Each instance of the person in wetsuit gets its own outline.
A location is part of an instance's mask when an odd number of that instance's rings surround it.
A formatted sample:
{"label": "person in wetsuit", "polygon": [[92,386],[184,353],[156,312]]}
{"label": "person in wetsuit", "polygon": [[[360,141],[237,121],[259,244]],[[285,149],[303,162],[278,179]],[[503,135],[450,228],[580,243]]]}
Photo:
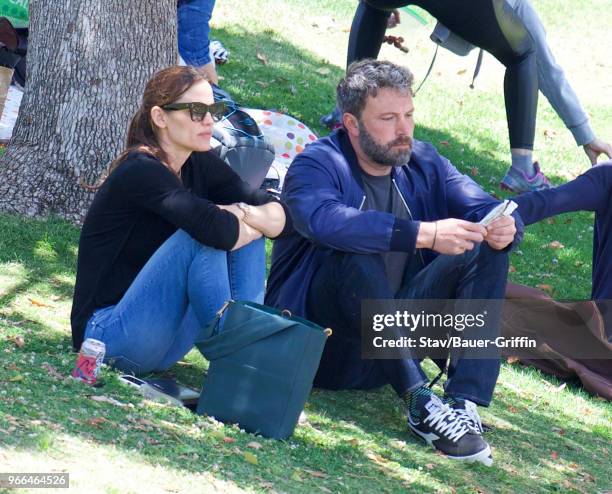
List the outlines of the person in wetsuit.
{"label": "person in wetsuit", "polygon": [[[504,91],[511,151],[512,165],[501,182],[502,187],[517,192],[545,189],[550,186],[548,181],[532,158],[535,130],[538,90],[541,89],[575,137],[577,144],[583,146],[593,165],[602,152],[612,158],[612,146],[596,137],[589,125],[587,116],[573,91],[565,79],[562,69],[557,65],[546,42],[543,26],[531,4],[526,0],[473,0],[462,2],[459,9],[457,3],[440,0],[419,0],[410,2],[394,0],[362,0],[357,7],[350,33],[347,64],[365,58],[377,58],[384,38],[390,12],[400,7],[412,4],[422,7],[454,33],[495,56],[506,68]],[[335,119],[335,114],[324,118],[324,123],[332,123]]]}

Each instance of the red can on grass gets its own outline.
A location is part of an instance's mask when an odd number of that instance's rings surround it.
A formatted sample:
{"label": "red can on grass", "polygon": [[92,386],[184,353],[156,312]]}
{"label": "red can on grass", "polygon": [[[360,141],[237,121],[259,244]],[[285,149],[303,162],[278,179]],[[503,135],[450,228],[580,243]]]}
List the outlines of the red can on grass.
{"label": "red can on grass", "polygon": [[79,352],[74,369],[72,373],[73,377],[81,380],[87,384],[95,384],[105,353],[105,344],[101,341],[92,338],[88,338],[83,343]]}

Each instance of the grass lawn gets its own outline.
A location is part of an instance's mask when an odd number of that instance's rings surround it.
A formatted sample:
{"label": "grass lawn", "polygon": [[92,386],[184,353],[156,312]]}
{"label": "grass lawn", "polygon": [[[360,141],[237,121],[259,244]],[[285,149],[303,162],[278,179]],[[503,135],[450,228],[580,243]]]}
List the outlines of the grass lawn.
{"label": "grass lawn", "polygon": [[[480,414],[494,429],[486,437],[493,447],[494,467],[451,462],[427,448],[407,432],[402,407],[389,387],[370,392],[313,392],[306,407],[308,418],[287,441],[266,440],[178,408],[149,401],[118,382],[116,372],[104,368],[101,387],[91,388],[67,378],[75,360],[70,348],[69,320],[79,232],[74,226],[52,218],[41,222],[0,215],[0,472],[70,471],[72,490],[89,493],[166,492],[416,492],[471,493],[605,492],[612,490],[610,463],[612,406],[577,387],[517,364],[503,364],[493,405]],[[244,106],[285,110],[323,134],[317,119],[333,107],[333,88],[342,74],[354,1],[323,2],[228,0],[218,3],[213,18],[214,34],[231,52],[229,64],[220,68],[221,83]],[[462,170],[494,193],[509,161],[503,101],[501,65],[488,56],[474,90],[468,89],[476,54],[463,59],[442,51],[430,78],[416,98],[417,138],[432,142]],[[550,41],[602,137],[612,140],[612,93],[608,27],[612,22],[611,0],[533,0],[547,25]],[[547,284],[558,298],[588,298],[590,289],[592,214],[571,214],[530,227],[519,252],[513,254],[511,280],[530,285]],[[536,144],[537,159],[557,184],[585,171],[589,163],[544,98],[540,99]],[[405,15],[396,33],[407,39],[408,56],[386,46],[380,56],[410,65],[418,82],[427,69],[434,47],[428,40],[430,27],[421,28]],[[193,387],[200,387],[208,365],[194,351],[166,373]],[[547,247],[554,239],[564,244],[562,250]]]}

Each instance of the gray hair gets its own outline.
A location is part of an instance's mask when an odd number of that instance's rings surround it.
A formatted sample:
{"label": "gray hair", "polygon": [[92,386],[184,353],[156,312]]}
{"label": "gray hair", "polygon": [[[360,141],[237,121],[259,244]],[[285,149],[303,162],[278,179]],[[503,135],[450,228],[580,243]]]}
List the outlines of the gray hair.
{"label": "gray hair", "polygon": [[410,70],[387,61],[380,61],[372,59],[365,59],[353,63],[348,67],[346,75],[337,86],[337,105],[342,113],[350,113],[359,118],[365,106],[368,96],[376,97],[379,89],[390,88],[402,93],[412,94],[413,76]]}

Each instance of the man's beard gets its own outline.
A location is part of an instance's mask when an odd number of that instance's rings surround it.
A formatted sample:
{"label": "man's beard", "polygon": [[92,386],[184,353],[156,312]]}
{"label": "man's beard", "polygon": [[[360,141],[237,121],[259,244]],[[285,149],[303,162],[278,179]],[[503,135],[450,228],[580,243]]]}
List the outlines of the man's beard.
{"label": "man's beard", "polygon": [[[385,144],[380,144],[375,141],[372,135],[367,130],[362,122],[358,120],[359,134],[359,142],[362,150],[370,160],[382,166],[400,166],[406,164],[410,158],[411,154],[413,139],[409,136],[401,136]],[[409,145],[409,148],[394,149],[395,145]]]}

